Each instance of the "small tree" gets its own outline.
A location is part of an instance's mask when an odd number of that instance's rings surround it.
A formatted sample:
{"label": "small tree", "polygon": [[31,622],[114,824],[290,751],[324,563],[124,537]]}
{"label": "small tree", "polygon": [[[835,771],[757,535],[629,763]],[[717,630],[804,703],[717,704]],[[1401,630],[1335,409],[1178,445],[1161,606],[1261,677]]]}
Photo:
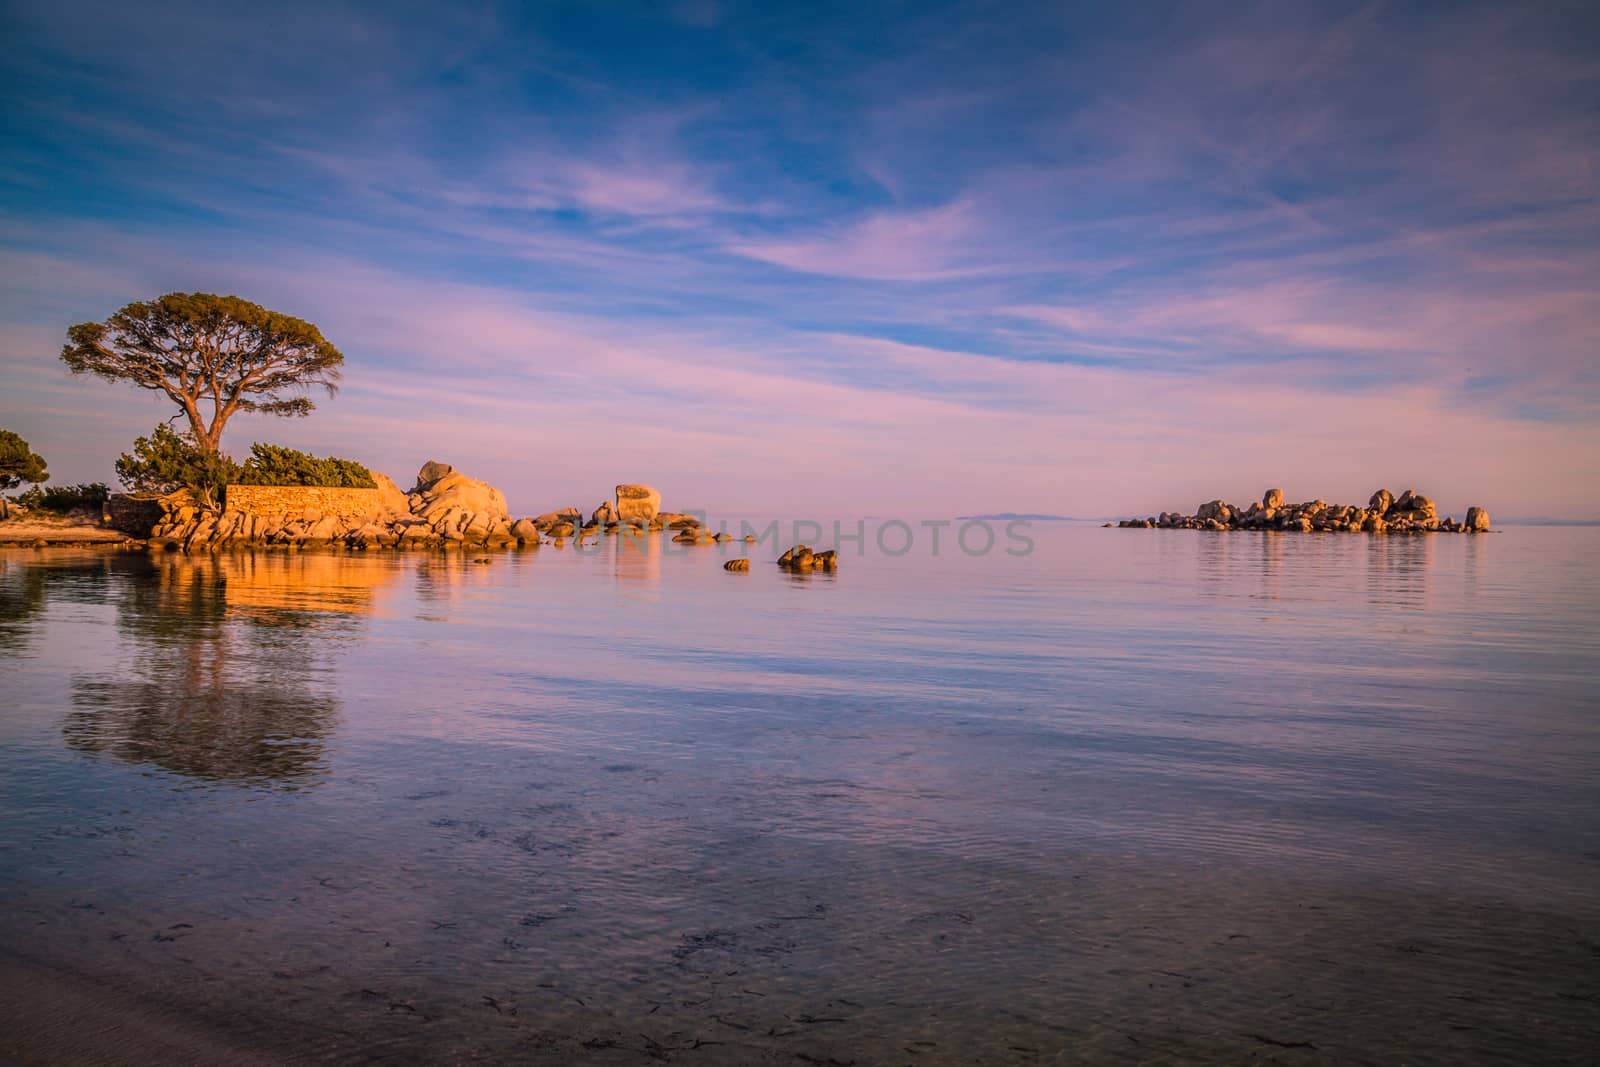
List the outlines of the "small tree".
{"label": "small tree", "polygon": [[130,303],[104,322],[82,323],[71,327],[60,357],[74,374],[89,374],[166,394],[189,420],[192,445],[202,452],[217,454],[226,422],[240,410],[287,416],[305,416],[315,405],[303,393],[316,387],[335,394],[344,356],[309,322],[274,312],[235,296],[172,293],[148,302]]}
{"label": "small tree", "polygon": [[238,467],[225,453],[200,449],[189,435],[176,432],[166,422],[157,425],[151,436],[137,438],[132,452],[122,454],[114,463],[119,481],[131,492],[164,494],[187,487],[194,493],[198,503],[207,508],[215,507],[221,491],[236,475]]}
{"label": "small tree", "polygon": [[46,461],[32,450],[27,441],[14,432],[0,429],[0,490],[12,489],[23,483],[43,483],[49,479]]}

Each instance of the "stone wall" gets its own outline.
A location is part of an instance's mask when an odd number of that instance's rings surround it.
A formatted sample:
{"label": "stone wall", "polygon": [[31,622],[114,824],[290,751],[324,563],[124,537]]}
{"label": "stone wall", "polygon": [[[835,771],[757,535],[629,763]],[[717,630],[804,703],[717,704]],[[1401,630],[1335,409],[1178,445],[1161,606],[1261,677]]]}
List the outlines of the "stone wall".
{"label": "stone wall", "polygon": [[295,519],[332,517],[350,526],[377,518],[384,511],[383,496],[379,489],[364,489],[294,486],[228,485],[224,494],[224,506],[227,511],[241,512],[272,524],[281,524]]}
{"label": "stone wall", "polygon": [[102,515],[102,524],[132,537],[144,538],[149,536],[154,526],[162,520],[163,510],[160,498],[147,496],[136,496],[124,494],[112,494],[105,502]]}

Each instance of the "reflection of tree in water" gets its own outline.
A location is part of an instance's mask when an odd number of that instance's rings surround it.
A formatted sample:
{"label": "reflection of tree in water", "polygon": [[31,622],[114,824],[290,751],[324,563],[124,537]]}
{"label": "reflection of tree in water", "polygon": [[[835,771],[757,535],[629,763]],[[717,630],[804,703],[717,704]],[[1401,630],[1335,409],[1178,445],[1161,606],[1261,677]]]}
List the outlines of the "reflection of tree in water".
{"label": "reflection of tree in water", "polygon": [[0,552],[0,653],[20,655],[26,652],[49,604],[70,601],[89,603],[101,602],[111,569],[118,557],[101,554],[83,555],[27,552]]}
{"label": "reflection of tree in water", "polygon": [[324,743],[340,709],[325,659],[334,642],[360,631],[358,613],[370,610],[372,592],[391,570],[335,556],[262,554],[189,557],[171,555],[129,558],[129,571],[113,588],[118,630],[134,653],[128,673],[80,677],[74,681],[74,710],[63,728],[68,744],[80,750],[158,766],[192,777],[252,784],[295,785],[313,781],[322,771]]}

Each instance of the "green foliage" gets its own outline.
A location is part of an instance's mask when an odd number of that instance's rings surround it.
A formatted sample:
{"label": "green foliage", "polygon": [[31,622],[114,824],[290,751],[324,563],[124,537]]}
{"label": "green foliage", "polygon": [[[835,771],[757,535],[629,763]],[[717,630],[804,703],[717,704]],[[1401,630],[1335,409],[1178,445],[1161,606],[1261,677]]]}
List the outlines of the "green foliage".
{"label": "green foliage", "polygon": [[241,467],[237,479],[238,484],[274,486],[314,486],[344,488],[375,488],[376,484],[369,470],[359,463],[335,457],[319,457],[284,446],[257,443],[252,446],[251,455]]}
{"label": "green foliage", "polygon": [[30,508],[62,515],[77,511],[99,512],[110,494],[107,484],[97,482],[66,486],[55,486],[46,488],[36,485],[17,497],[17,502]]}
{"label": "green foliage", "polygon": [[27,441],[12,431],[0,430],[0,489],[11,489],[23,483],[41,483],[48,480],[47,465],[44,459],[32,451]]}
{"label": "green foliage", "polygon": [[189,420],[191,440],[202,451],[219,452],[221,435],[228,418],[241,411],[291,416],[306,416],[315,406],[302,392],[315,387],[334,395],[345,357],[309,322],[275,312],[240,298],[203,293],[171,293],[151,301],[130,303],[105,321],[72,325],[60,357],[73,374],[89,374],[166,394]]}
{"label": "green foliage", "polygon": [[121,455],[114,466],[122,485],[132,492],[164,494],[183,488],[191,490],[202,507],[215,507],[227,483],[272,486],[318,486],[352,488],[376,488],[376,484],[367,468],[358,463],[333,457],[318,457],[290,448],[259,443],[252,446],[252,455],[241,465],[223,453],[208,451],[197,446],[191,434],[178,432],[164,423],[158,425],[150,436],[137,438],[132,452]]}
{"label": "green foliage", "polygon": [[227,455],[198,447],[190,434],[175,432],[166,422],[157,426],[150,437],[137,437],[132,453],[124,453],[116,460],[115,469],[119,480],[130,492],[165,494],[181,488],[191,489],[202,504],[209,505],[218,499],[222,488],[237,477],[238,467]]}

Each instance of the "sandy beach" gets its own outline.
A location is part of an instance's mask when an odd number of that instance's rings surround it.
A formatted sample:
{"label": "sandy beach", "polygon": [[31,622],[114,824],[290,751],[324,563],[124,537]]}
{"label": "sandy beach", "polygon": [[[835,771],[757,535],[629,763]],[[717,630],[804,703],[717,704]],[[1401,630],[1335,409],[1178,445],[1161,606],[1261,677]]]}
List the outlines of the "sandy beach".
{"label": "sandy beach", "polygon": [[28,545],[42,542],[52,545],[93,545],[97,544],[130,545],[144,544],[141,540],[91,522],[64,518],[29,518],[0,522],[0,544],[15,545]]}

